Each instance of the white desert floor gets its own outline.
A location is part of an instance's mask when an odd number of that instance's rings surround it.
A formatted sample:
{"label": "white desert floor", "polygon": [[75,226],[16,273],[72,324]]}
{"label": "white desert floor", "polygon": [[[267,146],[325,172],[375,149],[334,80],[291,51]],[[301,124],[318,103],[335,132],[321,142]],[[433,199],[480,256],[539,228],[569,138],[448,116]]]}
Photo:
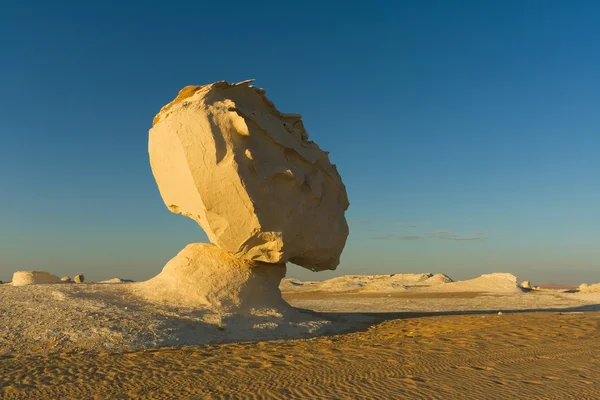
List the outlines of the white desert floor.
{"label": "white desert floor", "polygon": [[205,314],[190,310],[155,306],[131,295],[130,283],[100,284],[54,284],[17,287],[0,285],[0,399],[89,399],[148,398],[172,399],[221,398],[353,398],[376,399],[410,398],[431,399],[600,399],[600,293],[581,293],[574,290],[521,290],[512,275],[496,274],[461,282],[450,282],[442,276],[349,276],[315,284],[286,279],[281,285],[285,300],[302,311],[287,311],[284,316],[272,310],[256,310],[255,315],[244,317]]}
{"label": "white desert floor", "polygon": [[560,310],[581,311],[600,310],[600,293],[570,293],[564,290],[535,290],[526,292],[518,287],[516,277],[509,274],[490,274],[468,281],[448,282],[437,275],[432,277],[424,274],[406,274],[389,276],[346,276],[325,281],[304,283],[296,280],[284,280],[281,286],[285,299],[297,309],[284,310],[258,309],[245,316],[224,315],[180,307],[163,306],[148,302],[133,293],[137,283],[91,284],[49,284],[14,287],[9,284],[0,286],[0,355],[25,354],[44,354],[69,351],[97,351],[120,352],[167,346],[281,339],[294,339],[350,331],[372,323],[382,317],[381,313],[437,313],[452,314],[483,311],[494,312]]}

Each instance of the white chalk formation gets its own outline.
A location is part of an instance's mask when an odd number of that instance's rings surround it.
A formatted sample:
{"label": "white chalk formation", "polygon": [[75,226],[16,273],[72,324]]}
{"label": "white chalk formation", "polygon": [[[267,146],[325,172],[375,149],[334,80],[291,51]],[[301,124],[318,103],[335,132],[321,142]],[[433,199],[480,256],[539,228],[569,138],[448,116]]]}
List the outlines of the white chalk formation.
{"label": "white chalk formation", "polygon": [[119,278],[117,277],[110,279],[98,282],[98,283],[105,284],[111,284],[126,283],[130,283],[134,281],[132,280]]}
{"label": "white chalk formation", "polygon": [[600,293],[600,283],[592,284],[582,283],[578,288],[579,292],[584,293]]}
{"label": "white chalk formation", "polygon": [[51,284],[60,283],[61,279],[57,276],[44,271],[18,271],[13,274],[12,283],[13,286],[21,286],[37,284]]}
{"label": "white chalk formation", "polygon": [[380,292],[382,293],[404,291],[409,287],[425,287],[453,281],[449,277],[443,274],[418,273],[416,274],[367,275],[352,275],[342,276],[318,282],[304,282],[294,279],[284,279],[280,286],[281,290],[286,291],[310,291],[333,292]]}
{"label": "white chalk formation", "polygon": [[163,201],[171,212],[189,217],[200,225],[214,245],[190,244],[168,263],[157,277],[136,286],[144,297],[153,301],[203,308],[219,312],[244,312],[255,306],[279,308],[285,306],[278,285],[285,274],[285,263],[290,262],[315,271],[334,270],[337,266],[348,235],[348,227],[344,214],[349,205],[346,191],[335,165],[330,163],[327,153],[309,139],[299,115],[280,113],[261,89],[252,86],[246,81],[235,84],[220,82],[203,86],[189,86],[181,90],[176,98],[160,110],[149,133],[149,155],[151,167]]}
{"label": "white chalk formation", "polygon": [[285,275],[285,264],[274,265],[240,259],[213,245],[201,243],[194,243],[187,246],[176,256],[168,262],[161,273],[145,283],[151,298],[174,305],[188,307],[205,307],[220,312],[226,312],[233,309],[246,313],[253,308],[279,308],[285,305],[278,289],[274,290]]}
{"label": "white chalk formation", "polygon": [[204,86],[189,86],[180,91],[176,99],[161,109],[149,133],[149,151],[151,167],[162,197],[170,211],[192,218],[204,229],[212,243],[239,258],[276,264],[290,262],[316,271],[336,268],[348,234],[348,227],[344,214],[349,205],[346,191],[338,171],[329,161],[328,154],[309,139],[299,115],[280,113],[266,96],[264,90],[253,87],[246,82],[230,85],[224,81]]}
{"label": "white chalk formation", "polygon": [[[479,276],[481,277],[463,281],[451,282],[444,284],[442,290],[450,292],[464,292],[509,293],[522,293],[522,290],[515,275],[508,273],[492,273]],[[442,288],[438,286],[437,288]]]}
{"label": "white chalk formation", "polygon": [[419,292],[434,293],[457,292],[498,293],[522,293],[523,291],[517,282],[517,277],[508,273],[500,273],[486,274],[474,279],[462,281],[454,281],[444,274],[435,274],[426,273],[420,274],[365,275],[343,276],[323,281],[309,281],[305,282],[295,279],[284,279],[280,286],[281,290],[288,293],[311,292],[344,293],[350,294],[371,293],[404,293]]}

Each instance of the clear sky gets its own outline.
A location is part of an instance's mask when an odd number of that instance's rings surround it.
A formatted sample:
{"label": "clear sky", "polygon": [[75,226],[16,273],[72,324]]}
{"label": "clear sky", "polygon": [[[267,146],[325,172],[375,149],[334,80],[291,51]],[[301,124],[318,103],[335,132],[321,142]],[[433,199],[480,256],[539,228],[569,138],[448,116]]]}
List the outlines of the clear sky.
{"label": "clear sky", "polygon": [[282,112],[302,113],[310,137],[331,154],[345,182],[351,204],[347,214],[351,231],[339,270],[317,274],[290,264],[287,276],[319,280],[337,275],[441,271],[457,279],[503,270],[533,281],[574,283],[600,281],[600,3],[595,1],[333,1],[260,2],[146,1],[0,1],[0,279],[8,280],[15,269],[40,269],[63,275],[83,272],[90,279],[120,277],[141,280],[158,273],[164,264],[188,243],[208,240],[202,230],[189,219],[171,214],[163,204],[150,171],[146,140],[153,116],[186,85],[255,78]]}

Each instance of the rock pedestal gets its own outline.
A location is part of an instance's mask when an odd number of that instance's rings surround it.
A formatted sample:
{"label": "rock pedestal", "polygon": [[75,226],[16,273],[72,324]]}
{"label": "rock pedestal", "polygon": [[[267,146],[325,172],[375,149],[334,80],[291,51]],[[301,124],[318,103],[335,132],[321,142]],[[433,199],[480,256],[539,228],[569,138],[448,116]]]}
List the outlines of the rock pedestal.
{"label": "rock pedestal", "polygon": [[281,279],[285,276],[286,268],[284,264],[273,265],[239,259],[211,244],[195,243],[186,246],[183,250],[167,263],[160,274],[148,281],[140,283],[146,298],[157,302],[186,307],[203,307],[219,313],[238,312],[247,312],[254,308],[267,308],[280,309],[288,306],[281,296],[279,286]]}

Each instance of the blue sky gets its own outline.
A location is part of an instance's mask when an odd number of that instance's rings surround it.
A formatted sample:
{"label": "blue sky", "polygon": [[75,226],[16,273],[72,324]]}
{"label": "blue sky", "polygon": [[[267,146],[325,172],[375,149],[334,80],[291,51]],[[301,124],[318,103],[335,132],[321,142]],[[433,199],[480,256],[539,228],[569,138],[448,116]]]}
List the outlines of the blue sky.
{"label": "blue sky", "polygon": [[331,154],[345,182],[351,203],[347,216],[352,230],[338,271],[316,274],[290,264],[287,276],[319,280],[338,275],[440,271],[459,279],[504,270],[534,281],[574,283],[600,281],[600,110],[600,4],[593,1],[523,1],[297,2],[86,2],[0,1],[0,279],[7,280],[16,269],[41,269],[64,275],[82,272],[91,279],[122,277],[142,280],[158,273],[164,264],[188,243],[207,240],[202,230],[189,219],[171,214],[162,203],[151,173],[147,153],[147,135],[154,115],[186,85],[255,78],[281,111],[302,114],[310,137]]}

